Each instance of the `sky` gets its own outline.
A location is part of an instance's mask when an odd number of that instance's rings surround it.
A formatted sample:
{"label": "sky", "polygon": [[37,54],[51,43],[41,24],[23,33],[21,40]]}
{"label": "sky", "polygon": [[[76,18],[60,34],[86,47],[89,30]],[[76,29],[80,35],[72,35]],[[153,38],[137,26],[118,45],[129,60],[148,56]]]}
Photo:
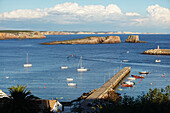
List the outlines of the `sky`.
{"label": "sky", "polygon": [[46,31],[122,31],[130,32],[165,33],[170,33],[170,0],[0,0],[0,30],[23,30]]}

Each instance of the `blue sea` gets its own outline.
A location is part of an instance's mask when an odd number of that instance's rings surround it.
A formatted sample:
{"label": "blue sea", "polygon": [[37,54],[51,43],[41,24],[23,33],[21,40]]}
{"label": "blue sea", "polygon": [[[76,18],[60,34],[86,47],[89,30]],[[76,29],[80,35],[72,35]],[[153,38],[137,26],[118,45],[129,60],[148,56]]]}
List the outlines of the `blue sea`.
{"label": "blue sea", "polygon": [[[113,44],[79,45],[41,45],[41,43],[59,40],[59,41],[79,38],[83,38],[87,36],[109,36],[107,35],[48,35],[46,39],[25,39],[21,41],[17,40],[0,40],[0,89],[9,94],[8,88],[12,86],[16,86],[17,84],[24,85],[28,85],[28,89],[30,89],[33,95],[37,96],[43,99],[48,99],[57,98],[61,101],[70,101],[77,98],[83,94],[100,87],[112,77],[117,72],[124,67],[131,67],[131,72],[129,76],[132,74],[139,75],[138,73],[141,71],[146,71],[151,72],[151,74],[145,75],[145,79],[141,80],[135,80],[136,86],[131,88],[126,88],[118,87],[124,89],[121,91],[116,91],[123,95],[127,95],[136,97],[142,94],[142,92],[146,94],[149,90],[149,88],[164,88],[168,85],[170,85],[170,55],[152,55],[140,54],[144,51],[150,49],[155,49],[159,45],[160,49],[170,49],[170,34],[158,35],[139,35],[140,41],[147,41],[147,43],[125,43],[125,39],[130,35],[126,34],[119,34],[114,36],[120,36],[122,42],[117,44]],[[88,68],[90,71],[79,73],[77,72],[77,68],[80,61],[80,56],[82,56],[83,66]],[[70,77],[74,79],[73,82],[78,84],[73,87],[68,87],[66,78]],[[33,66],[29,68],[24,68],[24,64],[26,63],[27,53],[29,54],[29,62]],[[68,66],[68,69],[60,69],[61,66]],[[155,63],[156,58],[162,61],[159,63]],[[122,62],[122,60],[128,60],[128,62]],[[160,77],[165,73],[165,77]]]}

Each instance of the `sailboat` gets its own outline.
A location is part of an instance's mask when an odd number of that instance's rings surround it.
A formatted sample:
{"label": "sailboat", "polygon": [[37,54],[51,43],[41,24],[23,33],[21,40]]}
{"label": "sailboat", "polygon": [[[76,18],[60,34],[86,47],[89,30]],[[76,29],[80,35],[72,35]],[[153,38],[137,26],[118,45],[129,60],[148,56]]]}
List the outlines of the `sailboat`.
{"label": "sailboat", "polygon": [[78,72],[83,72],[87,71],[87,68],[82,67],[82,56],[80,57],[81,63],[80,68],[77,69]]}
{"label": "sailboat", "polygon": [[28,61],[28,52],[27,55],[27,64],[24,64],[24,67],[32,67],[32,64],[29,64]]}

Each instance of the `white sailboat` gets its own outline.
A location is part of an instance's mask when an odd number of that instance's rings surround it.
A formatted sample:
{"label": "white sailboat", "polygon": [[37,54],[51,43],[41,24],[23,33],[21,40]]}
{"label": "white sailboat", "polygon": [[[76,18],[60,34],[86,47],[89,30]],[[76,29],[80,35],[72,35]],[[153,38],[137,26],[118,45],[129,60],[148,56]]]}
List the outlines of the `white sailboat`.
{"label": "white sailboat", "polygon": [[32,67],[32,64],[29,64],[28,61],[28,52],[27,55],[27,64],[24,64],[24,67]]}
{"label": "white sailboat", "polygon": [[81,63],[80,68],[77,69],[78,72],[83,72],[87,71],[87,68],[82,67],[82,56],[80,57]]}

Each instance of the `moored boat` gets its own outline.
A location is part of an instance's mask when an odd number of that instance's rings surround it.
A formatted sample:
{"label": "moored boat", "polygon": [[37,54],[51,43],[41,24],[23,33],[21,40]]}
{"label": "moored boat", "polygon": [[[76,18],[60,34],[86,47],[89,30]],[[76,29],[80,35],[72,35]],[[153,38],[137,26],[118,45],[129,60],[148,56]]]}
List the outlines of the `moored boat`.
{"label": "moored boat", "polygon": [[135,85],[135,82],[128,81],[124,81],[123,84],[134,85]]}
{"label": "moored boat", "polygon": [[62,66],[61,69],[68,69],[68,66]]}
{"label": "moored boat", "polygon": [[122,62],[128,62],[128,60],[122,60]]}
{"label": "moored boat", "polygon": [[155,62],[161,62],[161,60],[156,59]]}
{"label": "moored boat", "polygon": [[23,67],[32,67],[32,64],[28,63],[28,52],[27,55],[27,63],[23,65],[25,66]]}
{"label": "moored boat", "polygon": [[143,76],[131,75],[133,77],[137,79],[141,78],[142,79],[146,78]]}
{"label": "moored boat", "polygon": [[65,80],[69,81],[73,81],[73,78],[68,78]]}
{"label": "moored boat", "polygon": [[68,83],[68,86],[76,86],[78,84],[74,83]]}
{"label": "moored boat", "polygon": [[129,77],[126,79],[131,80],[135,80],[137,79],[133,77]]}
{"label": "moored boat", "polygon": [[143,71],[144,72],[139,72],[139,74],[149,74],[149,72]]}
{"label": "moored boat", "polygon": [[126,84],[122,84],[122,87],[133,87],[133,85]]}
{"label": "moored boat", "polygon": [[88,71],[88,69],[83,67],[82,66],[82,55],[80,58],[81,63],[80,68],[77,69],[78,72],[83,72]]}

